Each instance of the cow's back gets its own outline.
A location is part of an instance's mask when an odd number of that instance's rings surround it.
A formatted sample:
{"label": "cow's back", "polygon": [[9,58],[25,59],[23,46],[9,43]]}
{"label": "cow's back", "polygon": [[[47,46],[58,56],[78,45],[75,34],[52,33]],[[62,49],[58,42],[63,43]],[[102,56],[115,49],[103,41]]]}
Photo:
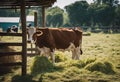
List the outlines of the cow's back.
{"label": "cow's back", "polygon": [[[73,44],[77,42],[75,42],[77,38],[77,36],[74,30],[65,28],[56,29],[58,28],[55,29],[51,28],[50,30],[49,28],[50,35],[50,39],[54,40],[52,42],[54,43],[51,43],[55,45],[55,48],[60,49],[65,49],[69,47],[72,42]],[[77,45],[76,44],[76,46],[77,46]]]}

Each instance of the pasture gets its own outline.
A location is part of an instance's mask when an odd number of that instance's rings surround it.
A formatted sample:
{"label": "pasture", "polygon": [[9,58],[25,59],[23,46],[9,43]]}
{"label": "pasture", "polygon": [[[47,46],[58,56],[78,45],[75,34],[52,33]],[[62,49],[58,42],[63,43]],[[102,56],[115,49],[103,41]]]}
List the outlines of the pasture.
{"label": "pasture", "polygon": [[[24,76],[20,76],[21,69],[20,67],[16,67],[9,73],[2,75],[0,75],[0,82],[41,82],[120,82],[120,34],[113,34],[95,33],[91,33],[91,35],[89,36],[83,36],[83,40],[82,45],[83,55],[80,56],[80,60],[72,60],[71,57],[71,52],[62,52],[56,51],[56,61],[57,59],[55,66],[53,66],[49,60],[43,57],[37,57],[39,56],[33,57],[28,57],[27,60],[27,74],[29,75]],[[3,41],[8,39],[12,41],[12,40],[15,40],[8,37],[4,38],[4,37],[0,40],[4,40]],[[22,39],[20,38],[18,38],[18,41]],[[19,50],[19,48],[16,49]],[[61,56],[58,56],[59,55]]]}

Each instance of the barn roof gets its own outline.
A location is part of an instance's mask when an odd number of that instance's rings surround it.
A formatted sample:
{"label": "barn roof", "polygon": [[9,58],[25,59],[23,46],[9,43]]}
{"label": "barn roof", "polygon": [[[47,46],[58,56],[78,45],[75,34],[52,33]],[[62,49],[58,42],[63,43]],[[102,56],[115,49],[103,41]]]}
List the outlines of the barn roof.
{"label": "barn roof", "polygon": [[5,23],[18,23],[20,19],[20,17],[0,17],[0,22]]}
{"label": "barn roof", "polygon": [[[25,6],[42,6],[49,7],[53,5],[55,1],[56,3],[56,0],[55,0],[25,0],[25,4],[26,2]],[[0,0],[0,8],[19,8],[21,5],[21,1],[23,0]]]}

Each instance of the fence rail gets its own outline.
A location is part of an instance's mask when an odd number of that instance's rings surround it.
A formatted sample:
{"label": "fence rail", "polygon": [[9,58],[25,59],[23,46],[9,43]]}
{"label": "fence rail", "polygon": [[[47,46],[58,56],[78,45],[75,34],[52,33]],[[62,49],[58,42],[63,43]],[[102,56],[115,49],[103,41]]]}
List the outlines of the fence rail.
{"label": "fence rail", "polygon": [[0,32],[0,36],[22,36],[22,33],[12,33]]}
{"label": "fence rail", "polygon": [[14,42],[0,42],[0,46],[22,46],[22,43]]}
{"label": "fence rail", "polygon": [[96,32],[96,33],[99,32],[120,32],[120,26],[92,26],[94,27],[88,26],[82,26],[80,27],[84,30],[83,31]]}
{"label": "fence rail", "polygon": [[0,57],[7,56],[20,55],[23,53],[21,52],[0,52]]}
{"label": "fence rail", "polygon": [[10,63],[1,63],[0,66],[11,66],[22,65],[22,62],[14,62]]}

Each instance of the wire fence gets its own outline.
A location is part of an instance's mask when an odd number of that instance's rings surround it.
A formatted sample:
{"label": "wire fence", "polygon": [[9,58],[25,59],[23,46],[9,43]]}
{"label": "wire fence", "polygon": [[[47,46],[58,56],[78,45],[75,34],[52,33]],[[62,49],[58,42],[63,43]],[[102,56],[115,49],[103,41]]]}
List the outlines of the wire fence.
{"label": "wire fence", "polygon": [[97,27],[93,26],[95,27],[87,26],[81,26],[82,30],[85,32],[92,32],[97,33],[101,32],[108,33],[120,33],[120,26],[98,26],[100,27],[96,26]]}

